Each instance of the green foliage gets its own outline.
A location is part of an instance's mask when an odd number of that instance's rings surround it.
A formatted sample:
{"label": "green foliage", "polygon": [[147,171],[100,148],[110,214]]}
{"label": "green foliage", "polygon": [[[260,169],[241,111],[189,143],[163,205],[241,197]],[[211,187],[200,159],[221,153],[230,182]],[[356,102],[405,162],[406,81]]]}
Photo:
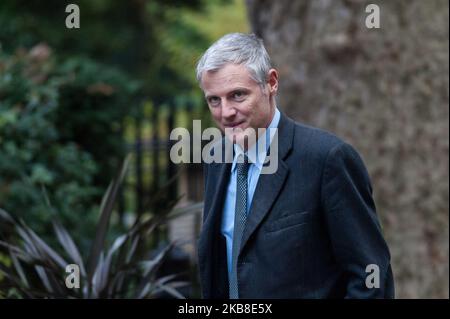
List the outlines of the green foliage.
{"label": "green foliage", "polygon": [[[163,10],[167,8],[187,6],[196,8],[200,5],[200,0],[161,0],[145,1],[85,0],[69,1],[54,0],[38,1],[16,0],[1,0],[0,5],[0,41],[6,50],[10,52],[19,47],[31,48],[41,41],[47,42],[52,47],[58,48],[58,53],[66,57],[76,55],[90,56],[110,64],[120,65],[125,69],[138,71],[142,61],[151,62],[152,54],[158,51],[158,44],[153,39],[153,24],[159,24],[163,22],[159,13],[151,8],[155,6]],[[68,14],[64,10],[69,3],[76,3],[80,9],[80,29],[66,29],[65,20]]]}
{"label": "green foliage", "polygon": [[103,63],[114,65],[143,82],[145,91],[156,104],[170,103],[182,106],[190,104],[199,108],[204,106],[203,98],[195,80],[194,71],[195,65],[201,53],[218,37],[228,32],[244,32],[248,30],[246,19],[244,1],[240,0],[188,0],[123,1],[105,0],[92,1],[80,0],[75,3],[80,7],[81,21],[81,29],[66,29],[65,24],[65,7],[71,1],[50,0],[43,2],[4,0],[0,2],[0,44],[6,52],[13,52],[18,47],[30,48],[43,41],[56,50],[59,56],[66,58],[77,56],[89,57]]}
{"label": "green foliage", "polygon": [[108,176],[112,175],[120,163],[120,159],[125,156],[125,145],[121,128],[123,119],[127,116],[132,116],[140,106],[137,97],[139,86],[136,81],[132,81],[117,70],[106,67],[85,59],[79,58],[65,61],[57,71],[57,76],[69,78],[59,88],[59,102],[62,107],[57,108],[56,119],[56,126],[58,127],[61,140],[74,142],[81,146],[101,165],[95,181],[97,185],[106,186],[108,182]]}
{"label": "green foliage", "polygon": [[168,53],[162,46],[158,38],[158,28],[168,26],[164,12],[171,9],[178,10],[185,7],[194,8],[200,8],[200,0],[155,0],[150,1],[80,0],[76,2],[80,9],[80,29],[66,29],[65,24],[66,15],[65,8],[71,1],[51,0],[35,2],[31,1],[3,0],[0,4],[0,44],[6,52],[13,52],[18,47],[30,48],[43,41],[49,44],[51,48],[56,48],[59,56],[66,58],[77,56],[89,57],[103,63],[113,65],[146,82],[145,91],[156,98],[167,98],[167,94],[160,94],[161,89],[171,88],[173,81],[177,81],[180,74],[172,73],[170,69],[166,67],[165,59]]}
{"label": "green foliage", "polygon": [[[174,242],[157,251],[149,251],[149,241],[153,231],[168,220],[183,214],[196,212],[202,208],[202,204],[196,204],[174,210],[177,201],[166,202],[163,213],[146,220],[138,219],[128,231],[114,239],[112,245],[108,246],[105,241],[109,223],[113,210],[118,190],[126,173],[128,160],[126,160],[118,176],[113,180],[103,198],[100,208],[100,215],[95,236],[91,246],[89,257],[85,260],[82,253],[66,229],[56,216],[52,221],[54,231],[61,249],[52,246],[39,237],[35,231],[24,223],[14,218],[4,210],[0,209],[0,221],[4,228],[8,228],[21,240],[0,240],[0,247],[8,251],[9,262],[0,258],[0,272],[4,277],[0,291],[9,291],[6,297],[29,298],[149,298],[161,296],[162,291],[175,298],[184,298],[175,288],[186,286],[186,282],[175,281],[177,274],[161,275],[159,269],[174,246]],[[67,288],[67,282],[78,282],[69,280],[66,268],[70,264],[78,265],[80,287]]]}
{"label": "green foliage", "polygon": [[40,45],[27,52],[20,52],[12,56],[0,54],[0,206],[16,213],[38,231],[45,233],[50,230],[45,226],[52,219],[53,209],[61,213],[61,219],[72,229],[77,230],[77,235],[80,239],[93,232],[96,204],[100,195],[99,189],[106,186],[105,176],[110,176],[119,163],[118,158],[124,157],[123,142],[119,124],[124,115],[135,107],[132,97],[137,87],[119,72],[84,59],[70,59],[58,64],[47,46]]}

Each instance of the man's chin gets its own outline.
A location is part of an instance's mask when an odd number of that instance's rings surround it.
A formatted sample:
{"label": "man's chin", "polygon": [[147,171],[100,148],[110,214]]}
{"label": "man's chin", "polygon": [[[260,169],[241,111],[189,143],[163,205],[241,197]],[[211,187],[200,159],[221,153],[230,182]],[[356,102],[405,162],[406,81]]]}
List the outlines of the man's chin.
{"label": "man's chin", "polygon": [[256,137],[252,130],[246,130],[245,132],[241,130],[240,132],[229,132],[225,134],[229,141],[230,141],[234,144],[238,144],[239,145],[244,149],[246,149],[255,143]]}

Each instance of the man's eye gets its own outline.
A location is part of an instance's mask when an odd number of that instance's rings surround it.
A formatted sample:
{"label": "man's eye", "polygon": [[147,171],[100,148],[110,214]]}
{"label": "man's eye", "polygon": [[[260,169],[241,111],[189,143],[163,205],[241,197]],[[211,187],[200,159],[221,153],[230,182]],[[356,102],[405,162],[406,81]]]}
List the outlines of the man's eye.
{"label": "man's eye", "polygon": [[237,91],[233,93],[233,97],[234,99],[240,101],[238,100],[243,100],[243,99],[245,96],[244,92],[240,91]]}
{"label": "man's eye", "polygon": [[220,99],[217,97],[212,97],[208,98],[208,103],[212,105],[218,105],[220,103]]}

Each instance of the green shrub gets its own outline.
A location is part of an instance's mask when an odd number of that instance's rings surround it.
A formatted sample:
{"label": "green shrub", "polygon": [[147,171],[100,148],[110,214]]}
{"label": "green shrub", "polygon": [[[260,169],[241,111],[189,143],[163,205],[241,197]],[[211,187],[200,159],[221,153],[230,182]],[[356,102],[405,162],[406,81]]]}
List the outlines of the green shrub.
{"label": "green shrub", "polygon": [[[151,239],[154,231],[171,219],[184,215],[201,211],[203,204],[199,203],[177,208],[178,199],[165,202],[164,210],[157,216],[144,219],[138,217],[134,224],[122,234],[112,239],[109,245],[106,240],[108,228],[119,188],[126,174],[129,158],[124,163],[120,171],[110,184],[102,200],[95,235],[91,238],[92,244],[89,249],[89,254],[78,247],[67,230],[56,215],[52,222],[58,245],[49,244],[25,223],[19,221],[0,208],[0,247],[7,252],[7,258],[0,256],[0,298],[164,298],[170,297],[185,298],[176,288],[186,287],[189,283],[185,281],[179,281],[182,274],[162,272],[164,265],[176,243],[169,243],[156,249],[151,248]],[[77,268],[80,273],[66,274],[69,264]],[[3,241],[5,231],[16,235]]]}
{"label": "green shrub", "polygon": [[0,206],[9,211],[14,212],[40,233],[47,234],[52,230],[47,227],[54,211],[58,211],[62,221],[70,228],[83,246],[83,239],[89,237],[94,228],[96,216],[97,203],[101,195],[100,189],[104,189],[124,156],[123,141],[120,129],[120,120],[137,105],[131,101],[138,87],[129,81],[122,73],[84,59],[72,59],[58,63],[47,46],[40,44],[28,52],[21,51],[11,56],[0,53]]}

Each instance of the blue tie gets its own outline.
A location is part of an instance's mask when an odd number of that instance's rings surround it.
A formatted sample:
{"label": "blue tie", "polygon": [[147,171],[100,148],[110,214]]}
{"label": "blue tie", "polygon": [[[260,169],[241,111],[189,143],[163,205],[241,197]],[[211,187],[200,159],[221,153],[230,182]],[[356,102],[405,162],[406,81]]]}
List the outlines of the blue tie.
{"label": "blue tie", "polygon": [[249,164],[247,157],[241,154],[237,164],[236,162],[237,176],[236,201],[235,210],[234,226],[232,250],[232,265],[231,274],[229,280],[229,295],[230,299],[239,299],[238,289],[237,268],[237,261],[241,243],[243,231],[244,231],[247,215],[247,193],[248,187],[247,180]]}

